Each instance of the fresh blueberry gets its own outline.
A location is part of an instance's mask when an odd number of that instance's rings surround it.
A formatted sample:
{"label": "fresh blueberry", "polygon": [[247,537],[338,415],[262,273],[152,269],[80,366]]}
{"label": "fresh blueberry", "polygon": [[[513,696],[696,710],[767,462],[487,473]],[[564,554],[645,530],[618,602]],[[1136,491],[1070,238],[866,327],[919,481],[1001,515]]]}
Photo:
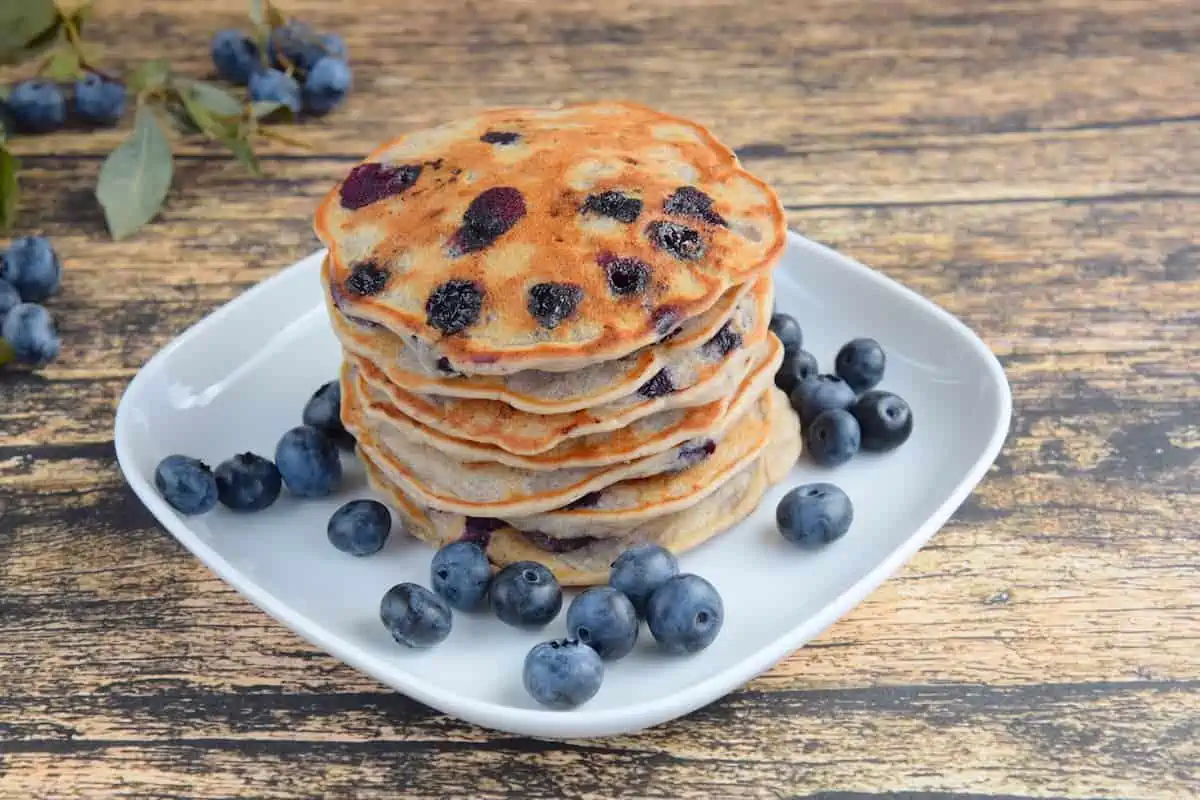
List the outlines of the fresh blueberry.
{"label": "fresh blueberry", "polygon": [[843,490],[831,483],[814,483],[793,488],[780,500],[776,510],[777,529],[784,538],[793,543],[807,547],[818,547],[841,538],[848,531],[854,516],[852,503]]}
{"label": "fresh blueberry", "polygon": [[287,431],[278,442],[275,453],[275,462],[288,489],[291,493],[301,497],[321,497],[329,495],[342,479],[342,468],[337,449],[329,437],[314,427],[303,425]]}
{"label": "fresh blueberry", "polygon": [[220,77],[238,85],[246,85],[253,74],[263,68],[260,50],[254,38],[240,30],[228,29],[216,32],[210,43],[210,55]]}
{"label": "fresh blueberry", "polygon": [[651,595],[646,608],[646,618],[651,632],[660,647],[671,653],[694,653],[707,648],[716,638],[722,627],[724,614],[721,597],[712,584],[700,576],[692,574],[680,574],[668,580]]}
{"label": "fresh blueberry", "polygon": [[846,343],[838,352],[835,362],[835,373],[847,382],[857,394],[875,387],[882,379],[886,364],[886,357],[883,348],[872,338],[856,338]]}
{"label": "fresh blueberry", "polygon": [[351,449],[354,445],[354,438],[345,428],[340,417],[341,397],[340,381],[334,380],[322,385],[312,396],[306,404],[302,413],[302,424],[318,429],[331,439],[336,445]]}
{"label": "fresh blueberry", "polygon": [[699,232],[692,228],[677,223],[665,221],[654,221],[647,226],[646,234],[652,244],[680,260],[697,260],[704,254],[705,248],[704,241]]}
{"label": "fresh blueberry", "polygon": [[483,548],[474,542],[461,540],[449,543],[436,552],[431,563],[431,586],[453,609],[464,611],[474,611],[483,607],[491,579],[491,568]]}
{"label": "fresh blueberry", "polygon": [[[335,35],[319,35],[303,22],[293,20],[273,29],[268,39],[268,54],[271,64],[281,70],[292,68],[302,74],[314,68],[318,62],[328,55],[345,56],[345,43]],[[340,47],[341,53],[334,52],[331,46],[335,49]]]}
{"label": "fresh blueberry", "polygon": [[604,668],[601,658],[592,648],[576,640],[562,639],[537,644],[526,656],[523,671],[523,683],[527,691],[538,703],[554,709],[563,710],[574,708],[590,700],[598,691],[603,680]]}
{"label": "fresh blueberry", "polygon": [[618,660],[631,652],[638,638],[639,624],[637,613],[628,597],[617,589],[608,586],[591,588],[576,597],[569,606],[567,614],[567,627],[568,635],[591,647],[605,660]]}
{"label": "fresh blueberry", "polygon": [[798,385],[805,381],[816,377],[819,373],[817,360],[812,354],[804,350],[799,350],[790,356],[785,354],[784,358],[775,376],[775,385],[789,395]]}
{"label": "fresh blueberry", "polygon": [[389,536],[392,524],[391,513],[383,503],[369,499],[348,501],[336,510],[327,523],[327,538],[339,551],[356,556],[366,556],[374,554],[383,548]]}
{"label": "fresh blueberry", "polygon": [[669,579],[679,574],[678,561],[672,553],[659,545],[647,543],[636,545],[622,552],[612,564],[609,585],[627,595],[639,616],[645,617],[646,605],[652,593]]}
{"label": "fresh blueberry", "polygon": [[6,280],[0,278],[0,328],[2,328],[3,322],[8,312],[17,305],[21,303],[21,296],[14,286]]}
{"label": "fresh blueberry", "polygon": [[18,131],[30,133],[43,133],[52,131],[62,127],[66,118],[66,101],[62,92],[54,83],[39,78],[20,82],[14,87],[6,101]]}
{"label": "fresh blueberry", "polygon": [[126,107],[126,94],[124,85],[93,73],[89,73],[77,81],[74,88],[75,108],[79,117],[85,121],[98,125],[114,125],[121,119]]}
{"label": "fresh blueberry", "polygon": [[677,189],[664,203],[664,210],[669,214],[697,218],[709,223],[723,226],[727,224],[724,218],[712,210],[713,199],[706,194],[693,186],[684,186]]}
{"label": "fresh blueberry", "polygon": [[16,359],[27,364],[40,367],[56,359],[60,351],[61,343],[49,312],[42,306],[32,303],[21,303],[9,310],[0,329],[0,337],[8,342]]}
{"label": "fresh blueberry", "polygon": [[210,468],[200,460],[177,454],[166,457],[155,468],[154,479],[156,488],[169,505],[182,514],[187,515],[195,515],[204,513],[214,508],[218,500],[218,489],[216,480]]}
{"label": "fresh blueberry", "polygon": [[849,410],[858,422],[861,430],[861,446],[864,451],[873,452],[885,452],[894,449],[905,442],[910,436],[913,426],[912,412],[907,402],[897,395],[881,390],[871,390],[863,394]]}
{"label": "fresh blueberry", "polygon": [[606,191],[598,194],[590,195],[586,198],[582,209],[585,213],[589,212],[612,218],[623,223],[631,223],[635,221],[642,211],[643,204],[640,199],[615,191]]}
{"label": "fresh blueberry", "polygon": [[551,330],[564,320],[572,316],[583,297],[583,288],[569,283],[547,282],[536,284],[529,289],[527,301],[527,308],[532,317],[543,327]]}
{"label": "fresh blueberry", "polygon": [[299,112],[302,106],[301,89],[295,78],[284,72],[274,69],[268,69],[253,73],[249,80],[249,91],[251,100],[257,102],[274,102],[282,104],[294,112]]}
{"label": "fresh blueberry", "polygon": [[861,444],[861,432],[859,424],[848,410],[837,408],[821,412],[809,425],[806,436],[807,448],[814,461],[823,466],[837,466],[848,461],[859,451]]}
{"label": "fresh blueberry", "polygon": [[0,278],[11,283],[25,302],[42,302],[57,292],[61,282],[62,264],[49,240],[38,235],[14,239],[0,261]]}
{"label": "fresh blueberry", "polygon": [[463,215],[463,226],[455,233],[449,247],[454,255],[461,255],[486,248],[520,221],[527,212],[524,196],[517,188],[502,186],[487,189],[472,200]]}
{"label": "fresh blueberry", "polygon": [[340,35],[333,33],[319,34],[318,39],[324,50],[324,57],[331,57],[348,62],[348,51],[344,40]]}
{"label": "fresh blueberry", "polygon": [[834,409],[847,409],[856,401],[855,392],[841,378],[831,375],[819,375],[796,385],[790,394],[791,405],[798,413],[803,425],[807,426],[823,411]]}
{"label": "fresh blueberry", "polygon": [[424,587],[414,583],[406,582],[394,586],[383,596],[380,607],[380,619],[396,642],[411,648],[428,648],[440,643],[450,634],[453,621],[451,609],[440,597]]}
{"label": "fresh blueberry", "polygon": [[650,267],[646,262],[630,257],[618,257],[605,252],[598,260],[600,264],[605,270],[608,284],[611,291],[616,296],[621,297],[639,294],[645,290],[649,282],[650,274]]}
{"label": "fresh blueberry", "polygon": [[275,502],[281,492],[282,484],[281,474],[273,462],[252,452],[245,452],[223,462],[215,470],[219,501],[231,509],[242,511],[257,511],[267,508]]}
{"label": "fresh blueberry", "polygon": [[496,574],[492,580],[489,592],[490,606],[500,620],[512,626],[532,628],[545,626],[559,614],[563,601],[560,585],[552,573],[544,565],[531,561],[524,561],[511,564]]}
{"label": "fresh blueberry", "polygon": [[352,72],[346,62],[338,58],[326,57],[319,60],[306,76],[303,88],[303,106],[308,113],[316,115],[327,114],[340,104],[348,94],[352,86]]}
{"label": "fresh blueberry", "polygon": [[462,279],[451,279],[437,286],[427,300],[425,308],[427,316],[427,324],[448,336],[458,333],[474,324],[482,311],[483,291],[476,282]]}
{"label": "fresh blueberry", "polygon": [[785,313],[773,313],[769,325],[769,329],[779,340],[784,348],[785,357],[791,357],[802,349],[803,341],[802,329],[795,318]]}
{"label": "fresh blueberry", "polygon": [[374,162],[367,162],[356,166],[350,171],[340,187],[340,195],[341,205],[348,210],[357,210],[390,196],[401,194],[416,183],[422,171],[421,164],[397,165],[393,166]]}

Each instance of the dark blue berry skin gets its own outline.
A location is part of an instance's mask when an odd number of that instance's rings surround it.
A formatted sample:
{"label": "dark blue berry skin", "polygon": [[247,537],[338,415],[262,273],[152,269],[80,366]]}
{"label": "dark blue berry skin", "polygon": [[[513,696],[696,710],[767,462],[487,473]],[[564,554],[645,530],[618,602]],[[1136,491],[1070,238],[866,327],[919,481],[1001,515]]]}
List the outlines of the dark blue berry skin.
{"label": "dark blue berry skin", "polygon": [[670,653],[695,653],[707,648],[716,638],[722,628],[724,616],[723,602],[718,592],[706,579],[693,574],[681,574],[670,579],[652,594],[647,604],[647,622],[651,632],[660,647]]}
{"label": "dark blue berry skin", "polygon": [[849,410],[858,422],[861,430],[861,449],[870,452],[886,452],[894,449],[904,443],[910,437],[913,426],[913,418],[911,410],[906,401],[894,394],[880,390],[871,390],[863,394]]}
{"label": "dark blue berry skin", "polygon": [[613,587],[593,587],[576,597],[569,606],[567,614],[567,635],[591,647],[603,660],[617,660],[629,654],[637,642],[640,624],[637,613],[628,597]]}
{"label": "dark blue berry skin", "polygon": [[356,556],[368,556],[380,551],[384,546],[389,536],[392,524],[391,513],[385,505],[375,500],[361,499],[344,503],[331,517],[327,525],[327,535],[330,542],[340,551]]}
{"label": "dark blue berry skin", "polygon": [[321,497],[329,495],[341,481],[342,468],[337,449],[328,436],[311,426],[302,425],[290,430],[283,435],[277,444],[274,460],[289,491],[299,497]]}
{"label": "dark blue berry skin", "polygon": [[785,355],[783,360],[775,376],[775,385],[788,395],[801,383],[815,377],[819,374],[818,362],[810,352],[801,349],[790,355]]}
{"label": "dark blue berry skin", "polygon": [[154,483],[161,496],[179,513],[190,516],[205,513],[214,508],[218,500],[218,490],[215,477],[207,465],[197,459],[177,454],[166,457],[157,465],[154,475]]}
{"label": "dark blue berry skin", "polygon": [[774,313],[769,324],[769,329],[780,341],[784,348],[785,357],[791,357],[803,348],[803,336],[801,327],[795,318],[785,313]]}
{"label": "dark blue berry skin", "polygon": [[446,545],[435,554],[431,563],[431,587],[454,609],[467,612],[479,610],[484,606],[492,576],[489,562],[483,548],[474,542],[459,540]]}
{"label": "dark blue berry skin", "polygon": [[319,116],[329,113],[343,101],[351,90],[353,81],[352,71],[344,60],[336,58],[326,57],[319,60],[306,76],[302,92],[303,106],[307,113]]}
{"label": "dark blue berry skin", "polygon": [[77,81],[74,88],[75,110],[80,119],[96,125],[107,126],[115,125],[122,117],[126,108],[126,93],[124,85],[93,73],[89,73]]}
{"label": "dark blue berry skin", "polygon": [[219,501],[230,509],[241,511],[258,511],[267,508],[277,500],[282,488],[282,479],[279,471],[273,462],[252,452],[246,452],[220,463],[215,471]]}
{"label": "dark blue berry skin", "polygon": [[870,338],[856,338],[846,343],[839,351],[835,360],[835,373],[848,383],[856,393],[861,393],[873,388],[883,379],[886,363],[885,352],[878,342]]}
{"label": "dark blue berry skin", "polygon": [[859,452],[861,445],[861,432],[859,424],[849,411],[842,409],[832,409],[819,414],[809,425],[806,436],[807,449],[814,461],[823,466],[831,467],[840,465],[848,461]]}
{"label": "dark blue berry skin", "polygon": [[536,562],[522,561],[507,566],[493,577],[489,591],[490,606],[500,620],[512,626],[526,628],[537,628],[545,626],[557,616],[562,606],[562,591],[557,580],[546,567]]}
{"label": "dark blue berry skin", "polygon": [[313,69],[320,60],[328,55],[340,55],[329,51],[329,45],[340,46],[344,56],[345,44],[339,37],[327,35],[323,36],[317,34],[305,23],[294,20],[274,29],[268,39],[268,55],[271,65],[281,70],[291,67],[302,75]]}
{"label": "dark blue berry skin", "polygon": [[21,298],[19,293],[11,283],[4,279],[0,279],[0,327],[2,327],[4,319],[9,311],[16,306],[21,303]]}
{"label": "dark blue berry skin", "polygon": [[241,30],[227,29],[216,32],[210,43],[210,55],[220,77],[237,85],[246,85],[253,74],[264,68],[259,47],[255,39]]}
{"label": "dark blue berry skin", "polygon": [[451,609],[440,597],[420,585],[406,582],[394,586],[383,596],[380,607],[380,619],[395,641],[408,647],[421,649],[433,647],[447,638],[451,631],[453,622]]}
{"label": "dark blue berry skin", "polygon": [[312,396],[306,404],[302,413],[303,424],[316,428],[327,436],[337,445],[344,448],[353,448],[355,442],[352,435],[345,429],[340,416],[341,396],[340,381],[334,380],[323,384]]}
{"label": "dark blue berry skin", "polygon": [[540,704],[556,710],[566,710],[580,706],[596,695],[603,681],[604,667],[600,656],[586,644],[570,639],[561,639],[537,644],[526,656],[523,671],[523,683],[528,693]]}
{"label": "dark blue berry skin", "polygon": [[8,342],[17,360],[36,367],[44,366],[57,358],[61,347],[61,343],[49,312],[42,306],[32,303],[21,303],[11,309],[4,318],[3,324],[0,328],[0,337]]}
{"label": "dark blue berry skin", "polygon": [[679,574],[678,560],[671,552],[656,544],[641,544],[624,550],[612,564],[609,584],[629,598],[639,617],[644,617],[647,602],[653,592],[671,578]]}
{"label": "dark blue berry skin", "polygon": [[18,131],[29,133],[46,133],[60,128],[64,125],[66,117],[66,101],[62,92],[54,83],[39,79],[34,79],[21,82],[15,86],[6,101]]}
{"label": "dark blue berry skin", "polygon": [[831,375],[820,375],[797,384],[790,394],[791,405],[799,414],[802,424],[807,427],[820,413],[828,410],[849,408],[856,401],[856,393],[841,378]]}
{"label": "dark blue berry skin", "polygon": [[24,302],[39,303],[47,299],[58,291],[61,281],[62,263],[49,240],[40,236],[28,236],[13,240],[0,261],[0,279],[7,281],[14,287]]}
{"label": "dark blue berry skin", "polygon": [[254,73],[249,80],[249,91],[251,100],[257,102],[277,102],[295,112],[299,112],[302,105],[301,88],[294,77],[278,70],[270,69]]}
{"label": "dark blue berry skin", "polygon": [[344,40],[340,35],[332,33],[327,33],[318,35],[318,39],[324,50],[324,56],[338,59],[348,62],[348,52]]}
{"label": "dark blue berry skin", "polygon": [[813,483],[791,489],[780,501],[776,510],[776,522],[779,533],[790,542],[808,548],[820,547],[841,538],[851,526],[854,515],[852,503],[843,490],[831,483]]}

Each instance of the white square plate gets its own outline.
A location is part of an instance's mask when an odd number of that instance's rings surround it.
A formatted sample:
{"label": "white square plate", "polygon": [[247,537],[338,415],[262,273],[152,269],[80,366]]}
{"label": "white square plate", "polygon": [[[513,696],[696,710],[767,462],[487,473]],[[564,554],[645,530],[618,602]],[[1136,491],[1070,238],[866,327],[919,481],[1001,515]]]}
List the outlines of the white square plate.
{"label": "white square plate", "polygon": [[[456,614],[451,636],[432,651],[410,652],[394,643],[377,617],[380,598],[395,582],[414,581],[427,585],[431,550],[423,543],[395,533],[383,551],[363,560],[338,552],[326,541],[326,520],[342,502],[369,493],[360,470],[351,468],[346,488],[331,499],[302,501],[284,494],[273,507],[256,515],[236,515],[221,507],[202,517],[182,518],[159,497],[151,479],[158,460],[172,452],[193,455],[213,465],[247,448],[271,458],[278,436],[297,423],[309,394],[338,371],[340,351],[326,319],[317,275],[322,253],[313,254],[216,311],[159,352],[133,379],[118,408],[115,435],[118,460],[132,488],[168,530],[206,565],[259,607],[321,649],[413,698],[461,719],[508,732],[551,737],[598,736],[635,731],[688,713],[735,689],[814,637],[859,602],[926,542],[964,500],[998,454],[1010,421],[1011,395],[1001,367],[983,343],[957,319],[881,274],[793,233],[777,273],[777,307],[801,320],[806,346],[828,371],[837,347],[854,336],[873,336],[886,348],[889,366],[882,387],[906,397],[914,411],[915,431],[906,445],[885,456],[861,455],[838,469],[821,469],[804,458],[743,524],[682,557],[682,569],[708,577],[722,594],[728,618],[711,648],[694,656],[670,657],[657,651],[646,629],[633,655],[608,666],[602,689],[589,703],[569,712],[539,708],[521,688],[523,655],[537,642],[566,635],[562,617],[540,632],[521,632],[485,614]],[[843,487],[855,503],[856,520],[845,538],[816,553],[793,548],[774,531],[774,506],[788,487],[814,480],[829,480]]]}

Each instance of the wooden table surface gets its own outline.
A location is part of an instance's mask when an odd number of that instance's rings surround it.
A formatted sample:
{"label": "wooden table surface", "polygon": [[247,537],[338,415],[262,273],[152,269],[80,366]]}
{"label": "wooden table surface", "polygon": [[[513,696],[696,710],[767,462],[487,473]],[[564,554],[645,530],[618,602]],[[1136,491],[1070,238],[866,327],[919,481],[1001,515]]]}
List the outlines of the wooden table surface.
{"label": "wooden table surface", "polygon": [[[498,0],[493,3],[290,0],[287,8],[349,40],[357,90],[344,110],[298,131],[316,150],[269,149],[262,180],[202,143],[180,142],[179,178],[162,217],[125,242],[110,241],[91,191],[102,158],[128,130],[21,138],[26,204],[17,232],[51,235],[67,263],[64,292],[51,303],[64,339],[63,357],[45,370],[0,372],[0,793],[4,798],[386,796],[876,797],[909,790],[936,796],[1196,797],[1200,792],[1200,243],[1200,9],[1194,0],[871,1]],[[422,707],[315,650],[233,592],[164,533],[121,481],[112,444],[113,411],[128,380],[159,347],[205,314],[314,248],[309,214],[333,180],[381,139],[486,105],[629,97],[705,122],[782,194],[793,227],[895,277],[965,319],[1001,357],[1016,396],[1012,431],[997,464],[949,524],[904,569],[815,642],[725,700],[640,735],[559,744],[494,734]],[[242,2],[101,1],[89,32],[117,68],[160,54],[194,76],[209,74],[208,35],[239,20]]]}

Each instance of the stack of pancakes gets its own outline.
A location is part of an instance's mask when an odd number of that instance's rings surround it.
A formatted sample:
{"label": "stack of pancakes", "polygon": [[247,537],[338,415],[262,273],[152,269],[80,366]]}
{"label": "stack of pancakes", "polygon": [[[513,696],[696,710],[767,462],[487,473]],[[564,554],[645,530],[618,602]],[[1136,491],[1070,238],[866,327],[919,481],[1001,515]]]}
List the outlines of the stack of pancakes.
{"label": "stack of pancakes", "polygon": [[746,516],[799,454],[799,423],[772,379],[784,353],[768,327],[773,301],[772,267],[784,246],[784,214],[774,192],[740,167],[733,152],[692,122],[626,103],[596,103],[557,109],[501,109],[402,137],[379,148],[335,186],[318,210],[315,229],[329,251],[322,274],[331,322],[343,347],[342,416],[374,487],[388,498],[412,534],[436,546],[464,537],[479,542],[497,567],[525,559],[543,562],[565,586],[603,583],[614,556],[635,542],[656,542],[678,552],[701,543]]}

